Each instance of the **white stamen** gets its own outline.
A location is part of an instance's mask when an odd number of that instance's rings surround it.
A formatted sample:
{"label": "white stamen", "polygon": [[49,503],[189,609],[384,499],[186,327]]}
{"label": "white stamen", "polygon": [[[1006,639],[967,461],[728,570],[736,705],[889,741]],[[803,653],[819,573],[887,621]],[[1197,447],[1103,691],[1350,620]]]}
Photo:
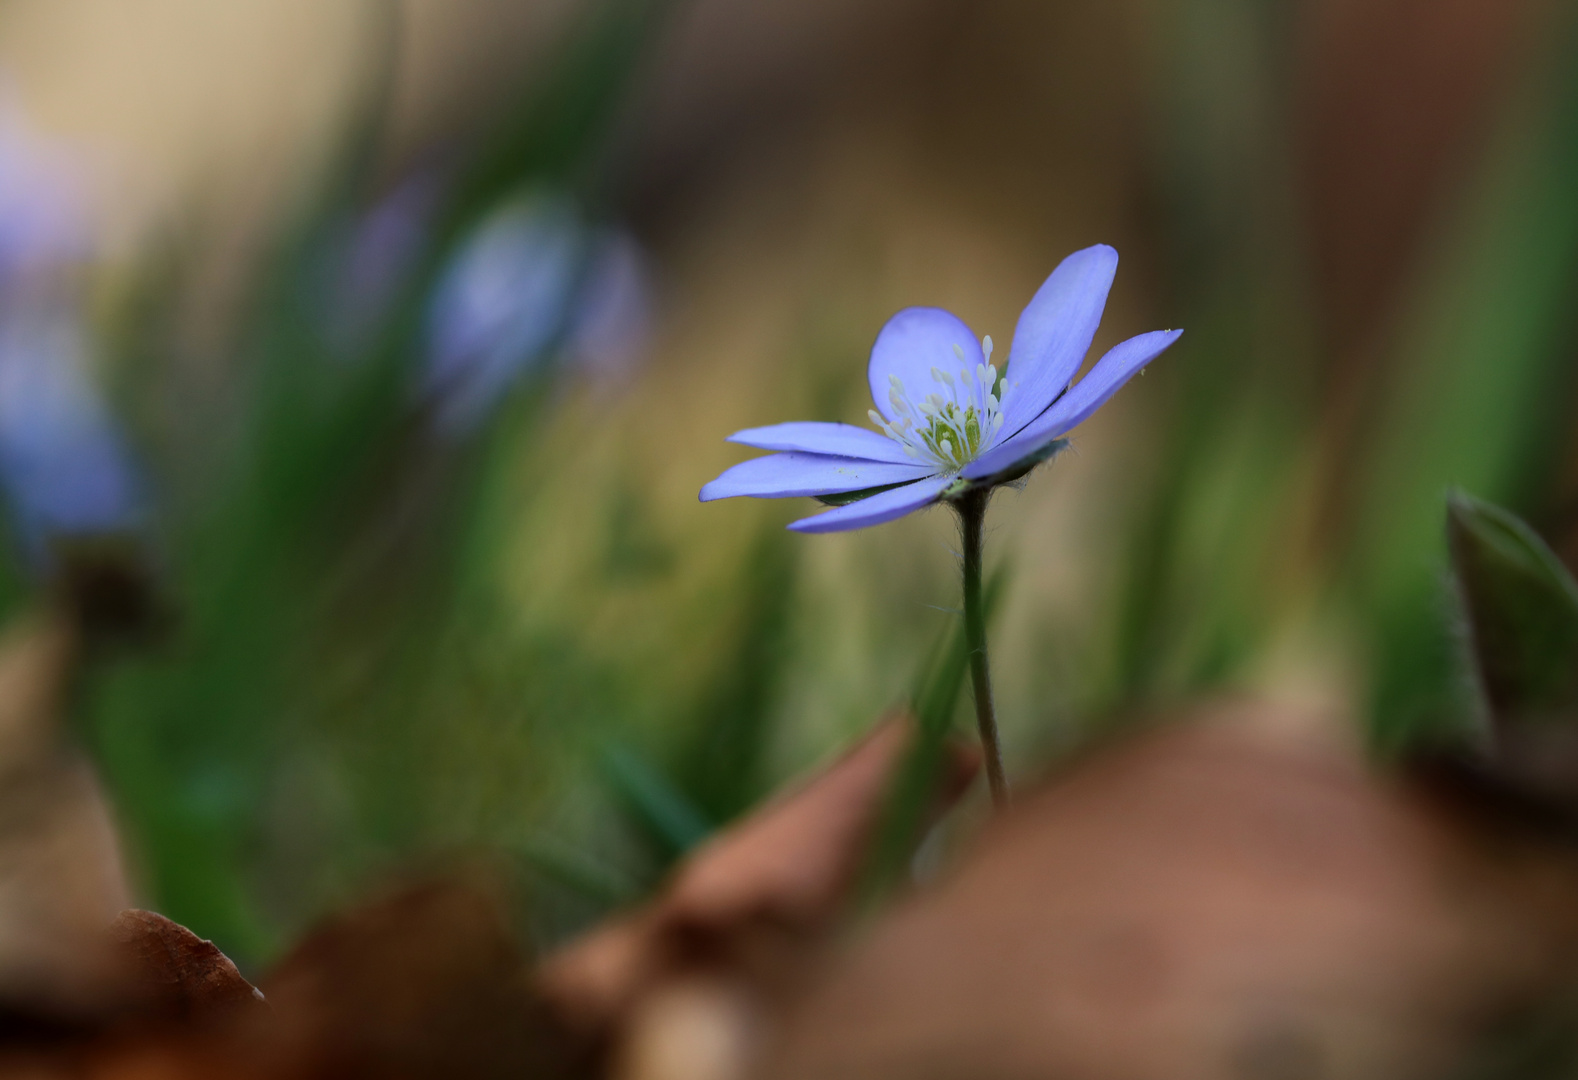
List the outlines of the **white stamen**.
{"label": "white stamen", "polygon": [[907,458],[937,466],[946,474],[955,474],[995,444],[1005,422],[1002,401],[1010,387],[990,362],[993,346],[989,335],[980,343],[985,362],[970,363],[961,344],[952,346],[954,354],[964,365],[953,373],[934,365],[928,373],[934,389],[923,397],[912,395],[899,375],[889,374],[889,396],[893,417],[891,423],[873,409],[867,415],[880,431],[903,447]]}

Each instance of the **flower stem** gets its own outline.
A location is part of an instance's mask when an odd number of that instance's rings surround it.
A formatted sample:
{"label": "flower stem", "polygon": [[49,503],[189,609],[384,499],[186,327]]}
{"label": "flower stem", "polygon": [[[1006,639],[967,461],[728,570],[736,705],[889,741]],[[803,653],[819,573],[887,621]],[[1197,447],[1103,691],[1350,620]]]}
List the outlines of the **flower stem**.
{"label": "flower stem", "polygon": [[962,554],[964,617],[978,727],[983,747],[987,777],[994,806],[1001,809],[1008,801],[1008,787],[1003,765],[991,686],[985,615],[982,593],[983,530],[990,489],[983,488],[968,492],[952,501],[960,519],[963,547]]}

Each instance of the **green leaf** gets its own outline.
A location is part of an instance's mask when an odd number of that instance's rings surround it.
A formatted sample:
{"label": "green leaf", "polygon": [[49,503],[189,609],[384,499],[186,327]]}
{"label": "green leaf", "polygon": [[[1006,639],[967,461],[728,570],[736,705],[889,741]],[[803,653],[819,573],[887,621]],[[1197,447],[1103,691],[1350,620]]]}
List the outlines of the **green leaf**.
{"label": "green leaf", "polygon": [[627,806],[639,824],[675,856],[685,854],[712,833],[713,826],[693,803],[668,777],[631,749],[618,743],[611,743],[604,751],[601,762],[604,777]]}
{"label": "green leaf", "polygon": [[1449,497],[1448,536],[1455,574],[1469,624],[1471,647],[1490,710],[1497,719],[1525,719],[1578,712],[1578,584],[1548,546],[1526,523],[1508,511],[1456,491]]}
{"label": "green leaf", "polygon": [[684,710],[696,719],[681,729],[689,732],[665,761],[678,789],[708,820],[722,825],[747,811],[770,793],[768,756],[787,683],[787,667],[793,655],[789,634],[796,596],[797,561],[801,550],[793,535],[767,521],[745,562],[736,586],[737,608],[727,647],[715,657],[714,674],[701,686],[698,698]]}
{"label": "green leaf", "polygon": [[571,847],[552,837],[540,836],[527,841],[519,850],[520,856],[531,868],[545,877],[597,903],[611,908],[639,899],[641,892],[640,886],[619,868],[604,861],[592,853]]}

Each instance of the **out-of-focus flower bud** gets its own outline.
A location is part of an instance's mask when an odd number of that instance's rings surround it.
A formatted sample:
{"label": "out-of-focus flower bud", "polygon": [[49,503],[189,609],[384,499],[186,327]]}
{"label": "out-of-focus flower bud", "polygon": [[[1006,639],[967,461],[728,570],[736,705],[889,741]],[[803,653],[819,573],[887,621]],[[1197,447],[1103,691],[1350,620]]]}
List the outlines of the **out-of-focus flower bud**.
{"label": "out-of-focus flower bud", "polygon": [[48,542],[54,538],[134,531],[144,517],[144,503],[133,465],[87,369],[86,342],[73,313],[47,309],[13,310],[0,319],[0,476],[21,541],[31,559],[43,559]]}
{"label": "out-of-focus flower bud", "polygon": [[135,468],[90,372],[91,344],[81,318],[77,271],[95,252],[80,168],[63,150],[31,132],[12,101],[0,93],[0,481],[21,546],[34,566],[47,569],[49,550],[55,541],[136,531],[145,515],[145,504]]}
{"label": "out-of-focus flower bud", "polygon": [[379,325],[385,321],[415,268],[427,240],[442,189],[434,172],[420,172],[406,178],[368,210],[346,225],[335,245],[327,269],[331,277],[324,292],[327,300],[326,332],[330,346],[337,355],[354,356],[367,346]]}
{"label": "out-of-focus flower bud", "polygon": [[80,168],[61,147],[51,144],[34,133],[0,79],[0,289],[12,290],[39,276],[52,276],[61,268],[87,259],[93,251],[92,233],[85,216],[85,192]]}
{"label": "out-of-focus flower bud", "polygon": [[653,322],[651,275],[646,256],[638,242],[626,232],[609,230],[597,241],[577,306],[567,347],[568,361],[578,371],[602,386],[617,386],[628,380],[645,361]]}
{"label": "out-of-focus flower bud", "polygon": [[426,362],[420,391],[434,410],[435,425],[443,434],[456,435],[474,428],[517,381],[551,363],[564,362],[600,381],[619,380],[639,363],[651,320],[646,264],[636,242],[623,232],[590,229],[572,203],[562,196],[538,193],[515,197],[486,218],[467,239],[441,277],[428,308]]}

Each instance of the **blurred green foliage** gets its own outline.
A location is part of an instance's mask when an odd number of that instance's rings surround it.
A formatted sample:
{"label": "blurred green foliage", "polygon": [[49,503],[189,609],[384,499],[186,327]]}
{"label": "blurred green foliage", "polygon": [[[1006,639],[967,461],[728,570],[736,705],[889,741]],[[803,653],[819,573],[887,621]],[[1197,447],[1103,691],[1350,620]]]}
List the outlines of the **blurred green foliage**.
{"label": "blurred green foliage", "polygon": [[[324,325],[321,282],[348,217],[367,195],[370,145],[375,144],[390,86],[371,85],[342,162],[272,252],[231,350],[246,360],[228,415],[173,422],[159,409],[181,396],[166,321],[188,273],[177,252],[117,336],[141,394],[127,411],[159,422],[147,432],[171,506],[164,537],[182,625],[164,649],[102,671],[86,706],[88,731],[134,832],[135,853],[162,909],[213,936],[244,961],[269,956],[301,921],[373,870],[428,847],[485,839],[589,894],[590,915],[629,890],[591,857],[553,858],[529,824],[576,729],[597,730],[599,713],[627,716],[615,682],[552,639],[511,626],[495,586],[513,506],[532,497],[515,465],[533,453],[552,387],[530,379],[485,430],[445,443],[424,426],[410,386],[421,363],[423,302],[459,241],[499,200],[525,185],[551,185],[597,199],[603,138],[662,7],[644,0],[613,0],[589,8],[558,63],[532,84],[479,155],[462,165],[411,273],[360,357],[338,355]],[[735,750],[750,740],[762,660],[757,649],[723,683]],[[639,573],[649,556],[637,548],[613,556]],[[560,733],[546,736],[543,717],[552,716]],[[734,808],[739,790],[718,793]]]}
{"label": "blurred green foliage", "polygon": [[[1455,667],[1443,577],[1442,509],[1448,488],[1459,483],[1540,521],[1552,516],[1573,388],[1573,286],[1578,283],[1578,218],[1569,195],[1578,179],[1578,21],[1565,6],[1550,12],[1551,31],[1500,108],[1478,164],[1444,218],[1385,352],[1366,359],[1379,370],[1344,441],[1332,448],[1322,424],[1322,380],[1333,360],[1318,347],[1306,252],[1288,243],[1301,235],[1292,133],[1299,125],[1288,75],[1297,69],[1295,24],[1285,7],[1240,0],[1182,0],[1172,5],[1158,177],[1172,235],[1179,324],[1190,328],[1176,363],[1166,465],[1136,516],[1119,639],[1119,696],[1166,697],[1242,682],[1279,626],[1308,606],[1316,619],[1336,613],[1361,643],[1376,746],[1394,750],[1417,736],[1463,724],[1471,710]],[[1312,461],[1327,472],[1332,519],[1315,545],[1287,527],[1308,497]]]}

